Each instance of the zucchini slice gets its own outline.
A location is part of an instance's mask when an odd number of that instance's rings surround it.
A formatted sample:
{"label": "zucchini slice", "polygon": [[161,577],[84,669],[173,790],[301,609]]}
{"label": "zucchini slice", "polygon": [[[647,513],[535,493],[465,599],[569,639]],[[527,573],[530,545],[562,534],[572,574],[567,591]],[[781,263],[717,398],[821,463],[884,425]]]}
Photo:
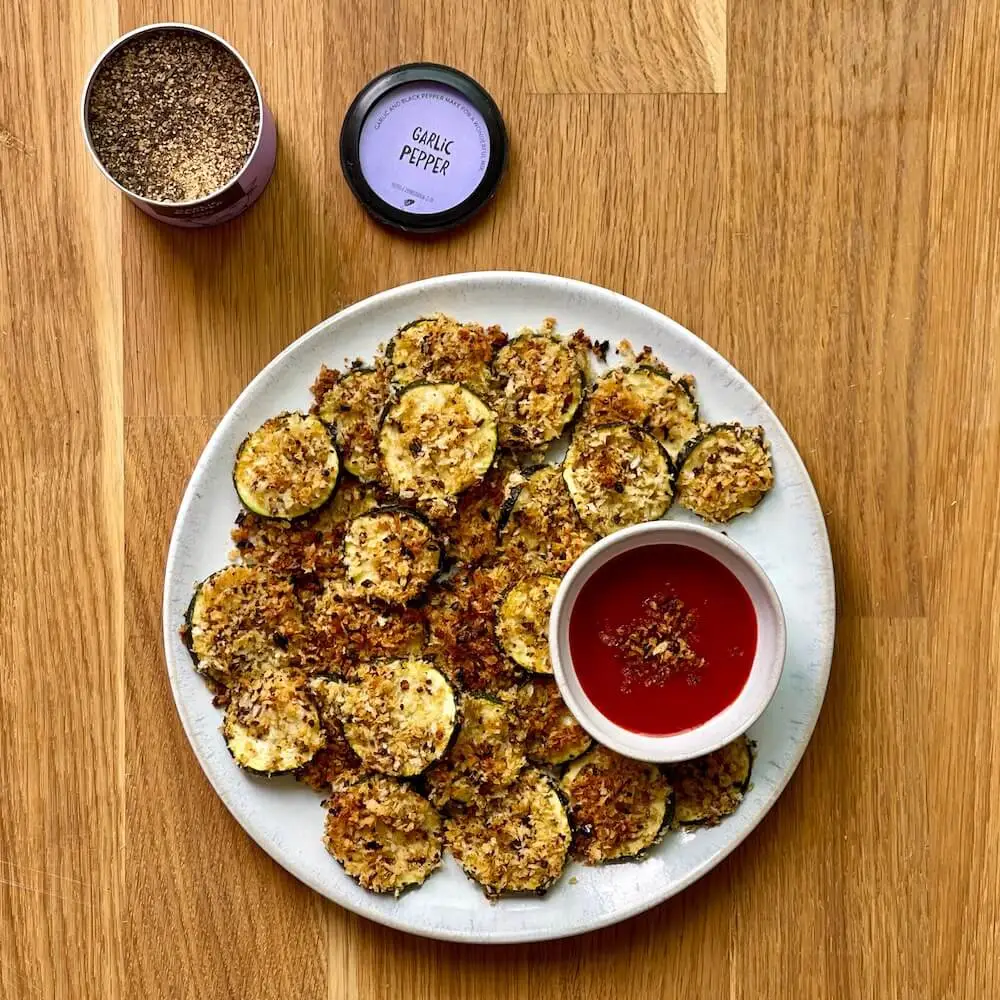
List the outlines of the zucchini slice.
{"label": "zucchini slice", "polygon": [[496,326],[485,328],[477,324],[462,324],[442,313],[415,320],[401,328],[388,344],[386,352],[393,382],[402,386],[422,381],[464,383],[477,392],[488,394],[492,385],[490,364],[496,349],[506,342],[506,335]]}
{"label": "zucchini slice", "polygon": [[199,584],[189,607],[184,632],[185,640],[197,670],[223,686],[231,684],[242,674],[254,669],[289,666],[291,661],[290,648],[301,634],[303,626],[300,606],[290,581],[263,568],[232,565],[216,572]]}
{"label": "zucchini slice", "polygon": [[668,511],[673,498],[670,459],[660,444],[648,433],[637,427],[622,423],[579,428],[568,449],[564,464],[563,475],[572,500],[582,520],[595,533],[602,536],[631,525],[660,518]]}
{"label": "zucchini slice", "polygon": [[739,515],[753,510],[773,485],[774,477],[770,454],[761,427],[745,428],[739,422],[712,426],[691,443],[680,460],[677,482],[677,498],[682,505],[706,520],[724,523]]}
{"label": "zucchini slice", "polygon": [[530,768],[525,770],[511,787],[499,795],[479,800],[467,809],[454,813],[446,822],[446,843],[467,875],[479,883],[488,897],[495,898],[505,893],[518,892],[543,893],[557,881],[565,867],[571,842],[571,830],[565,805],[556,784],[538,769]]}
{"label": "zucchini slice", "polygon": [[574,855],[589,864],[637,857],[658,841],[669,826],[672,810],[672,791],[668,780],[655,765],[626,758],[599,744],[570,765],[562,779],[562,786],[569,799],[574,826]]}
{"label": "zucchini slice", "polygon": [[269,667],[246,675],[232,688],[223,723],[223,734],[230,753],[242,768],[259,774],[272,775],[293,771],[308,763],[326,743],[326,733],[308,687],[307,676],[301,671]]}
{"label": "zucchini slice", "polygon": [[430,649],[438,655],[442,667],[456,684],[472,692],[499,691],[507,688],[519,678],[521,671],[501,650],[497,641],[494,625],[495,610],[502,594],[512,582],[512,572],[505,563],[496,563],[461,569],[428,599],[426,611],[430,634]]}
{"label": "zucchini slice", "polygon": [[432,767],[424,776],[430,802],[440,807],[455,803],[466,804],[511,785],[526,764],[523,737],[507,705],[488,697],[465,695],[461,703],[461,726],[455,741],[443,759]]}
{"label": "zucchini slice", "polygon": [[240,559],[245,565],[266,567],[276,573],[292,576],[329,573],[341,565],[343,540],[349,520],[377,505],[376,493],[371,487],[361,484],[351,476],[345,475],[341,479],[332,501],[317,511],[294,521],[263,518],[244,509],[240,511],[231,534]]}
{"label": "zucchini slice", "polygon": [[528,450],[542,448],[558,438],[576,414],[584,395],[585,373],[576,355],[569,344],[550,334],[525,329],[498,351],[493,363],[493,369],[500,383],[498,404],[500,444],[515,450]]}
{"label": "zucchini slice", "polygon": [[446,554],[453,560],[472,565],[492,555],[497,548],[499,522],[505,498],[507,482],[517,467],[507,453],[501,453],[497,461],[481,482],[463,493],[457,500],[454,511],[436,521],[445,543]]}
{"label": "zucchini slice", "polygon": [[535,677],[514,690],[514,711],[525,737],[525,748],[528,759],[538,765],[556,767],[580,756],[591,748],[594,740],[576,720],[563,701],[554,678]]}
{"label": "zucchini slice", "polygon": [[378,433],[380,418],[388,399],[389,381],[384,368],[355,368],[334,380],[328,378],[324,380],[325,390],[317,402],[317,413],[321,420],[333,429],[336,442],[341,454],[345,470],[364,483],[377,482],[381,476],[381,463],[378,448]]}
{"label": "zucchini slice", "polygon": [[515,485],[504,506],[500,520],[500,545],[505,557],[528,572],[564,573],[596,539],[577,514],[564,481],[562,467],[546,465],[534,469],[520,485]]}
{"label": "zucchini slice", "polygon": [[588,426],[624,422],[643,428],[659,441],[673,461],[692,438],[699,434],[698,408],[691,389],[691,377],[673,378],[666,369],[648,365],[612,369],[598,380],[587,401],[580,421]]}
{"label": "zucchini slice", "polygon": [[409,386],[385,412],[380,432],[379,443],[387,477],[394,491],[405,499],[434,502],[447,508],[458,495],[481,480],[489,470],[497,453],[498,433],[496,414],[469,389],[456,383],[420,384]]}
{"label": "zucchini slice", "polygon": [[316,791],[328,792],[342,788],[367,775],[364,766],[347,742],[337,712],[337,698],[341,682],[329,676],[317,676],[309,678],[309,688],[319,712],[321,722],[326,732],[326,744],[312,759],[296,772],[296,778]]}
{"label": "zucchini slice", "polygon": [[268,420],[245,438],[238,450],[232,478],[238,495],[245,508],[262,517],[294,520],[320,508],[330,499],[336,488],[340,470],[339,457],[330,431],[318,417],[299,413],[284,413]]}
{"label": "zucchini slice", "polygon": [[333,672],[350,676],[360,663],[373,659],[406,657],[417,654],[426,646],[426,622],[421,609],[405,607],[386,607],[358,598],[342,570],[325,578],[321,589],[312,602],[305,619],[305,632],[301,646],[307,665],[315,672],[326,673]]}
{"label": "zucchini slice", "polygon": [[551,674],[553,670],[549,652],[548,634],[550,614],[560,582],[560,577],[546,574],[538,574],[522,579],[507,591],[497,610],[496,617],[496,634],[501,647],[514,662],[528,671],[541,674]]}
{"label": "zucchini slice", "polygon": [[357,517],[349,525],[344,544],[344,561],[348,579],[359,596],[377,599],[390,604],[406,603],[421,594],[442,568],[442,549],[431,528],[422,517],[404,508],[392,507],[373,510]]}
{"label": "zucchini slice", "polygon": [[324,838],[326,849],[362,887],[372,892],[400,894],[406,888],[419,885],[440,865],[442,857],[442,821],[430,803],[409,785],[389,777],[373,776],[341,789],[329,799]]}
{"label": "zucchini slice", "polygon": [[411,777],[422,773],[431,764],[443,756],[452,741],[457,726],[457,710],[454,692],[445,677],[427,660],[413,658],[362,667],[353,682],[340,685],[336,695],[337,709],[347,741],[367,769],[398,777]]}
{"label": "zucchini slice", "polygon": [[676,800],[675,821],[682,825],[715,825],[722,819],[736,811],[749,787],[752,767],[752,745],[746,736],[740,736],[729,744],[707,755],[671,766],[668,771],[670,781],[675,791]]}

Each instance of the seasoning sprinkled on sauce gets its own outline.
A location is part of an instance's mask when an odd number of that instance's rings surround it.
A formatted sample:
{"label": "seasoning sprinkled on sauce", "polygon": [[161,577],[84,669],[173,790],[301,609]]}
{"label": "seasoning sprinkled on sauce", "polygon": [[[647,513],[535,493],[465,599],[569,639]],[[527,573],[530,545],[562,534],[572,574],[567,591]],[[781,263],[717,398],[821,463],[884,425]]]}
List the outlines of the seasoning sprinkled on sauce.
{"label": "seasoning sprinkled on sauce", "polygon": [[698,683],[705,660],[689,644],[698,619],[682,601],[666,592],[644,599],[635,619],[605,628],[599,635],[600,642],[619,657],[622,663],[622,687],[626,692],[638,687],[648,688],[657,686],[672,677],[682,673],[690,684]]}
{"label": "seasoning sprinkled on sauce", "polygon": [[719,713],[737,698],[748,679],[757,644],[757,622],[751,598],[732,572],[715,558],[685,545],[661,544],[634,549],[617,556],[596,571],[584,585],[574,604],[569,627],[570,650],[577,677],[590,700],[611,721],[638,734],[667,735],[695,728]]}

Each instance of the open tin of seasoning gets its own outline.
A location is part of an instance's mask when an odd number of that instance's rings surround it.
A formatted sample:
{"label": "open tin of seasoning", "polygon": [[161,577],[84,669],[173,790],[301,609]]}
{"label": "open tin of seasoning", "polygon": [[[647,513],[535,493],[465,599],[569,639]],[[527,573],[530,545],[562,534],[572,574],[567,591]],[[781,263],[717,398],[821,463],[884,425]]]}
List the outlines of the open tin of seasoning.
{"label": "open tin of seasoning", "polygon": [[463,224],[485,205],[495,193],[506,164],[508,141],[502,116],[492,97],[472,78],[454,68],[432,63],[416,63],[396,67],[374,79],[355,97],[344,120],[340,138],[341,165],[349,186],[371,215],[383,224],[411,233],[438,233]]}
{"label": "open tin of seasoning", "polygon": [[212,32],[184,23],[166,22],[144,26],[122,36],[101,55],[86,79],[81,104],[82,126],[87,146],[104,175],[144,212],[170,225],[201,228],[222,223],[242,213],[261,195],[274,169],[277,143],[275,125],[251,69],[233,47]]}

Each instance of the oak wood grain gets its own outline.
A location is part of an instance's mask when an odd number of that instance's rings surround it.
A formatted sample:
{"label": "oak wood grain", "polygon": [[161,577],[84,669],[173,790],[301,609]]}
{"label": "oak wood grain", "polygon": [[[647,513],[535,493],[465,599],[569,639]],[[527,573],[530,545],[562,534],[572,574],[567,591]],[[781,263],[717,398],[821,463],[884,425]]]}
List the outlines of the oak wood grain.
{"label": "oak wood grain", "polygon": [[[480,1000],[684,997],[983,1000],[1000,994],[1000,476],[1000,171],[994,145],[1000,126],[997,4],[911,0],[769,4],[715,0],[617,4],[545,0],[462,6],[439,0],[259,0],[97,0],[93,3],[16,1],[0,8],[3,72],[0,90],[0,487],[0,558],[6,574],[0,632],[0,997],[61,999],[300,997],[304,1000]],[[435,273],[493,267],[554,271],[620,289],[674,316],[728,356],[769,399],[799,445],[826,511],[838,574],[838,642],[827,703],[804,761],[776,807],[734,856],[681,896],[623,925],[570,941],[501,949],[432,943],[374,926],[316,897],[269,860],[240,830],[202,777],[171,704],[159,634],[163,563],[177,502],[203,443],[239,390],[278,350],[336,309],[385,287]],[[280,129],[278,170],[261,200],[245,217],[212,232],[173,232],[124,205],[87,160],[76,124],[78,89],[93,58],[120,31],[158,19],[189,19],[227,36],[253,64]],[[446,238],[411,242],[373,226],[341,180],[336,147],[343,112],[360,85],[387,66],[419,58],[450,62],[478,77],[500,101],[512,136],[511,165],[495,203],[469,227]]]}
{"label": "oak wood grain", "polygon": [[27,8],[8,4],[0,8],[0,36],[5,40],[0,105],[0,492],[0,555],[4,584],[0,638],[0,997],[117,996],[121,985],[122,839],[122,663],[123,537],[121,389],[122,290],[119,201],[88,163],[76,122],[78,89],[93,53],[116,31],[114,6],[70,7],[55,3]]}
{"label": "oak wood grain", "polygon": [[666,4],[655,0],[634,0],[626,7],[594,0],[535,0],[526,5],[524,42],[525,82],[532,91],[543,93],[691,93],[726,91],[726,0],[682,0]]}

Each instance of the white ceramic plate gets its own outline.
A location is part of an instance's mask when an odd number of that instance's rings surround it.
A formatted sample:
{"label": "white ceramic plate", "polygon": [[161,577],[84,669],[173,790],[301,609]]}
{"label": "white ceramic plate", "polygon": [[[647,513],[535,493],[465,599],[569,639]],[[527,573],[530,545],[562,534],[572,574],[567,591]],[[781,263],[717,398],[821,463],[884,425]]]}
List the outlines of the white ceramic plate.
{"label": "white ceramic plate", "polygon": [[[515,272],[480,272],[434,278],[383,292],[326,320],[281,353],[248,386],[218,426],[196,466],[179,510],[168,555],[164,599],[164,639],[168,669],[178,711],[192,746],[211,784],[234,816],[263,849],[298,878],[333,901],[380,923],[422,935],[456,941],[504,943],[563,937],[599,928],[630,917],[677,893],[716,865],[751,832],[780,794],[800,760],[818,718],[829,674],[835,623],[833,571],[825,524],[810,478],[785,429],[751,385],[715,351],[669,318],[615,292],[563,278]],[[434,310],[501,326],[509,332],[554,316],[563,332],[582,327],[595,339],[649,346],[676,371],[693,373],[704,420],[762,424],[772,447],[776,481],[773,491],[753,514],[739,518],[725,529],[755,557],[772,580],[784,606],[788,629],[786,666],[774,700],[750,732],[759,745],[752,786],[738,812],[715,828],[670,834],[644,862],[591,868],[573,864],[547,896],[488,901],[451,859],[420,888],[395,899],[371,895],[357,886],[326,853],[321,839],[324,817],[318,795],[290,778],[263,779],[241,772],[230,758],[219,731],[221,718],[177,634],[195,583],[226,563],[232,525],[239,508],[230,477],[236,448],[247,432],[280,410],[306,408],[310,403],[309,387],[322,363],[337,367],[347,358],[367,358],[403,323]],[[675,507],[668,517],[687,517]]]}

